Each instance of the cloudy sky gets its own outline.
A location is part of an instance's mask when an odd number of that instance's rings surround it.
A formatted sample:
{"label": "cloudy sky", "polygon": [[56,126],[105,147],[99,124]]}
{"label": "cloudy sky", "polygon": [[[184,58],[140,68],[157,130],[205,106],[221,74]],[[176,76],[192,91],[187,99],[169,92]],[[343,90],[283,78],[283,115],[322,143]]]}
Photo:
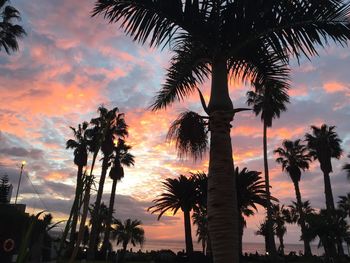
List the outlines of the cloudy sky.
{"label": "cloudy sky", "polygon": [[[164,217],[161,221],[157,221],[155,215],[150,215],[146,210],[160,191],[162,179],[199,170],[207,171],[208,165],[207,157],[195,163],[190,160],[178,160],[173,146],[165,143],[165,136],[170,123],[183,109],[200,110],[197,94],[192,95],[186,102],[177,103],[165,111],[151,112],[147,109],[164,79],[164,74],[170,56],[167,50],[159,51],[140,46],[129,39],[114,25],[109,25],[100,18],[89,18],[94,1],[44,0],[13,0],[13,4],[22,12],[24,27],[28,34],[20,44],[20,51],[10,56],[0,51],[0,174],[8,174],[11,182],[16,189],[21,160],[26,160],[25,172],[20,191],[20,201],[27,204],[27,212],[34,213],[44,209],[54,214],[56,221],[66,217],[73,198],[76,169],[73,163],[73,153],[65,149],[65,141],[73,136],[68,126],[75,126],[96,116],[96,108],[102,104],[109,108],[117,106],[124,112],[131,131],[127,142],[133,146],[132,152],[136,157],[136,166],[126,170],[126,176],[117,187],[116,216],[122,218],[137,218],[143,221],[148,239],[183,240],[182,215]],[[305,59],[293,64],[291,103],[287,110],[269,131],[269,158],[272,181],[272,194],[287,205],[296,198],[291,180],[275,163],[272,151],[285,139],[302,138],[312,124],[317,125],[324,123],[336,126],[346,154],[339,160],[334,160],[334,172],[331,178],[335,197],[346,194],[350,185],[340,167],[347,161],[346,155],[350,150],[350,73],[350,49],[331,45],[310,62]],[[235,118],[231,134],[235,161],[240,168],[247,167],[251,170],[262,171],[262,124],[252,113],[243,113]],[[324,207],[323,178],[316,161],[309,171],[303,174],[301,189],[303,200],[309,200],[315,208]],[[247,87],[232,80],[230,85],[232,98],[236,107],[244,106]],[[249,218],[244,237],[246,241],[264,241],[253,234],[264,215],[261,208],[259,214],[253,218]],[[288,226],[287,243],[299,243],[300,230],[294,226]],[[105,187],[105,201],[109,196],[111,182],[108,178]],[[202,89],[207,99],[209,92],[209,87],[206,83]],[[35,191],[29,180],[28,175],[34,186]]]}

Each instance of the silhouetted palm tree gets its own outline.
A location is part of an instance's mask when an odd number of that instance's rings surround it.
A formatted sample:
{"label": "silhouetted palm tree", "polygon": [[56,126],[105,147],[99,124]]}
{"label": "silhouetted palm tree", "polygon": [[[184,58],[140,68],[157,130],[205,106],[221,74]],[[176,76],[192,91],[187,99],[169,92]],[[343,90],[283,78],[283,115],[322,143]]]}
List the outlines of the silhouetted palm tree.
{"label": "silhouetted palm tree", "polygon": [[[165,84],[159,94],[152,108],[157,109],[164,108],[177,99],[181,100],[192,92],[198,84],[211,74],[212,80],[209,108],[211,137],[209,179],[210,192],[208,198],[209,227],[212,238],[215,263],[239,262],[238,243],[238,223],[236,219],[237,207],[230,130],[230,124],[235,113],[229,94],[228,85],[229,74],[239,79],[250,80],[255,83],[264,82],[268,80],[284,82],[288,71],[286,65],[289,55],[299,56],[305,54],[309,56],[317,54],[316,46],[324,46],[328,39],[345,44],[350,35],[347,18],[348,8],[340,1],[327,0],[323,1],[291,2],[289,0],[253,2],[249,1],[179,0],[169,1],[147,0],[98,0],[93,11],[93,15],[101,14],[112,23],[119,22],[124,31],[136,41],[158,47],[169,44],[175,53],[170,66]],[[223,227],[227,235],[222,237]]]}
{"label": "silhouetted palm tree", "polygon": [[331,183],[329,174],[333,171],[332,166],[331,159],[335,158],[339,159],[342,154],[342,150],[340,145],[341,141],[335,131],[335,126],[328,126],[324,123],[321,127],[311,126],[312,134],[307,133],[305,136],[310,153],[314,160],[318,159],[322,171],[324,176],[325,189],[326,207],[330,210],[334,209],[334,201],[332,191]]}
{"label": "silhouetted palm tree", "polygon": [[350,217],[350,193],[349,193],[345,196],[339,196],[339,200],[340,199],[338,202],[338,209],[342,210],[343,211]]}
{"label": "silhouetted palm tree", "polygon": [[[78,166],[76,188],[74,201],[71,209],[71,213],[70,218],[72,218],[71,223],[70,241],[73,245],[75,239],[75,235],[78,218],[80,210],[80,202],[83,191],[83,168],[87,165],[88,157],[88,144],[89,144],[86,132],[89,123],[85,122],[78,125],[78,128],[70,127],[73,131],[74,139],[69,139],[66,143],[66,149],[74,149],[74,164]],[[70,221],[69,219],[66,224],[69,225]]]}
{"label": "silhouetted palm tree", "polygon": [[148,209],[153,213],[159,213],[158,220],[161,218],[164,213],[168,211],[172,211],[174,215],[181,209],[184,214],[185,241],[186,243],[186,253],[190,255],[193,251],[193,246],[191,232],[191,222],[190,213],[196,206],[197,195],[196,192],[196,185],[192,177],[188,179],[185,175],[180,175],[179,177],[174,179],[170,178],[166,179],[166,181],[162,183],[163,185],[163,193],[159,195],[159,197],[152,202],[156,203]]}
{"label": "silhouetted palm tree", "polygon": [[[102,163],[102,167],[96,199],[95,204],[95,210],[98,214],[102,198],[105,180],[108,169],[110,165],[110,158],[113,152],[114,146],[114,141],[118,138],[123,138],[128,135],[127,126],[124,118],[124,114],[118,114],[119,110],[120,109],[116,108],[109,110],[102,106],[99,109],[100,116],[97,118],[91,120],[91,122],[98,130],[101,137],[101,150],[103,154]],[[87,254],[87,258],[91,260],[95,258],[95,252],[97,248],[97,226],[94,219],[94,214],[92,214],[92,224],[89,243],[89,249]]]}
{"label": "silhouetted palm tree", "polygon": [[122,252],[120,257],[118,261],[123,262],[127,246],[130,242],[135,247],[138,243],[142,246],[145,240],[144,233],[144,229],[140,226],[142,222],[138,220],[134,220],[128,219],[123,222],[119,220],[115,220],[114,223],[116,226],[112,231],[112,238],[117,241],[117,245],[122,243]]}
{"label": "silhouetted palm tree", "polygon": [[[306,218],[309,226],[305,234],[309,240],[314,240],[317,236],[319,239],[319,246],[323,246],[325,253],[326,258],[326,262],[335,262],[339,261],[334,261],[340,254],[336,252],[334,244],[338,242],[338,237],[346,238],[348,234],[349,227],[345,219],[346,216],[343,211],[339,210],[331,210],[331,212],[327,210],[321,210],[319,214],[311,214]],[[334,259],[331,261],[330,258]]]}
{"label": "silhouetted palm tree", "polygon": [[[260,224],[257,231],[255,233],[256,235],[260,235],[264,237],[265,241],[265,250],[266,252],[270,251],[269,244],[268,239],[269,241],[269,235],[274,235],[275,229],[273,229],[273,232],[270,232],[267,228],[267,217],[264,222],[260,223]],[[275,227],[275,225],[272,226]]]}
{"label": "silhouetted palm tree", "polygon": [[[109,213],[109,208],[102,202],[98,211],[97,213],[96,209],[95,204],[92,204],[89,209],[89,211],[90,215],[94,215],[96,216],[96,221],[95,221],[97,225],[97,243],[100,243],[101,239],[101,234],[105,232],[107,225]],[[92,225],[93,221],[93,220],[92,216],[91,216],[89,224]]]}
{"label": "silhouetted palm tree", "polygon": [[26,35],[26,33],[22,26],[12,23],[16,20],[21,20],[20,13],[17,9],[12,6],[8,5],[9,0],[0,0],[0,15],[1,19],[0,24],[0,50],[3,48],[6,52],[6,53],[10,54],[10,51],[17,51],[19,47],[18,46],[18,39]]}
{"label": "silhouetted palm tree", "polygon": [[272,204],[272,218],[274,226],[273,229],[275,229],[275,233],[279,240],[280,245],[279,246],[278,250],[280,254],[284,255],[284,236],[287,232],[287,230],[285,224],[287,222],[287,218],[286,215],[287,211],[284,205],[276,204]]}
{"label": "silhouetted palm tree", "polygon": [[[286,105],[289,101],[288,90],[287,86],[276,85],[267,83],[261,87],[257,87],[256,92],[250,90],[247,94],[247,103],[249,106],[253,106],[253,111],[257,116],[261,113],[261,119],[263,123],[263,144],[264,166],[265,179],[267,196],[267,226],[270,232],[272,232],[272,211],[270,197],[270,187],[268,162],[267,149],[267,128],[272,126],[272,122],[274,118],[279,118],[281,113],[287,110]],[[270,250],[269,252],[273,257],[276,252],[276,247],[274,238],[270,235],[269,246]]]}
{"label": "silhouetted palm tree", "polygon": [[[350,179],[350,163],[348,163],[343,166],[343,170],[345,170],[347,174],[348,179]],[[347,156],[350,158],[350,155]]]}
{"label": "silhouetted palm tree", "polygon": [[300,191],[299,184],[301,177],[301,170],[305,171],[305,170],[309,169],[309,164],[311,160],[306,147],[302,144],[300,140],[292,141],[286,140],[282,142],[282,147],[280,147],[273,152],[277,153],[280,156],[276,160],[277,163],[281,164],[282,170],[288,173],[294,185],[298,207],[299,211],[302,236],[304,243],[304,254],[308,256],[311,255],[311,249],[309,241],[305,236],[306,227],[304,214],[302,210],[302,200]]}
{"label": "silhouetted palm tree", "polygon": [[[267,195],[265,187],[265,183],[259,175],[262,173],[255,171],[250,171],[245,168],[243,168],[240,172],[238,167],[236,167],[235,172],[237,192],[237,200],[239,212],[240,232],[240,252],[242,255],[242,242],[244,227],[246,226],[246,222],[244,216],[248,217],[253,215],[258,209],[257,205],[261,206],[266,207],[267,201]],[[274,201],[277,199],[272,197]]]}
{"label": "silhouetted palm tree", "polygon": [[135,161],[133,155],[129,153],[131,146],[127,145],[124,140],[118,139],[117,145],[114,148],[114,152],[111,158],[112,166],[109,173],[110,177],[113,181],[110,199],[109,206],[109,213],[105,232],[104,237],[103,250],[108,247],[110,230],[110,226],[112,221],[114,208],[114,201],[115,199],[117,182],[121,180],[124,176],[124,170],[123,166],[129,167],[134,165]]}
{"label": "silhouetted palm tree", "polygon": [[198,239],[198,243],[201,242],[202,246],[202,253],[205,254],[207,247],[209,238],[208,231],[208,222],[207,213],[206,209],[202,209],[200,210],[196,210],[194,211],[192,216],[193,222],[193,224],[197,226],[196,235]]}
{"label": "silhouetted palm tree", "polygon": [[[293,200],[292,205],[287,206],[289,207],[287,214],[286,212],[287,222],[292,224],[296,223],[300,225],[301,225],[299,210],[297,202],[294,202]],[[315,213],[315,209],[313,208],[312,207],[309,200],[302,202],[302,210],[305,217],[306,217],[311,214],[313,214]]]}

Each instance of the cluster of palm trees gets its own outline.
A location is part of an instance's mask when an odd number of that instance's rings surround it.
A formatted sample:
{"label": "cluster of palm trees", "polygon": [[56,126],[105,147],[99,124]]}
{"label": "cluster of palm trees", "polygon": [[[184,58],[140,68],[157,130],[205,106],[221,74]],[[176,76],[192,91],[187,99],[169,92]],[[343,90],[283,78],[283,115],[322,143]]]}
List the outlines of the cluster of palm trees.
{"label": "cluster of palm trees", "polygon": [[[114,234],[125,226],[121,221],[116,221],[113,216],[114,207],[117,183],[124,177],[124,166],[128,167],[134,165],[134,157],[130,152],[131,146],[126,143],[125,139],[128,135],[128,127],[125,121],[124,114],[119,112],[119,108],[114,108],[110,110],[101,105],[98,109],[99,116],[81,124],[76,128],[70,127],[73,132],[74,138],[67,141],[66,148],[74,150],[74,162],[78,169],[75,195],[69,218],[65,228],[60,251],[62,249],[69,231],[70,233],[69,241],[71,254],[71,261],[75,258],[80,247],[86,229],[85,225],[89,211],[91,216],[90,221],[90,232],[88,240],[87,253],[89,259],[94,259],[101,243],[100,237],[103,236],[102,246],[100,250],[104,253],[110,248],[110,241],[111,229],[114,237],[118,237]],[[95,203],[90,206],[90,202],[91,190],[95,187],[96,177],[93,172],[99,152],[102,155],[101,174],[99,178]],[[106,176],[109,170],[109,176],[113,181],[108,208],[102,201]],[[90,169],[89,173],[87,170],[88,160],[89,155],[92,156]],[[77,229],[77,227],[80,216],[80,225]],[[111,227],[116,224],[116,230]],[[135,226],[140,225],[139,220]],[[144,239],[139,239],[141,244]],[[132,221],[133,225],[137,221]]]}
{"label": "cluster of palm trees", "polygon": [[[339,0],[311,1],[292,1],[288,0],[274,1],[230,0],[226,1],[212,0],[179,0],[169,1],[147,0],[97,0],[92,15],[101,15],[111,23],[118,23],[127,35],[141,44],[148,44],[152,47],[169,46],[173,53],[164,83],[153,105],[154,110],[164,109],[177,100],[182,100],[196,90],[207,78],[211,78],[211,84],[209,102],[206,107],[202,95],[201,100],[207,115],[205,120],[198,114],[192,114],[192,118],[208,125],[204,130],[192,125],[199,131],[209,131],[201,133],[205,139],[210,133],[210,145],[208,183],[208,224],[214,261],[216,263],[239,262],[239,219],[237,215],[237,191],[230,133],[231,123],[235,114],[242,109],[234,109],[230,96],[228,85],[229,77],[245,81],[255,86],[259,94],[270,87],[289,87],[289,58],[294,57],[299,58],[304,55],[309,58],[318,54],[319,47],[325,47],[329,40],[344,45],[350,38],[350,29],[348,21],[350,6],[346,1]],[[206,147],[197,140],[192,144],[188,140],[179,150],[198,158]],[[184,136],[177,142],[184,142],[192,137]],[[270,205],[268,205],[268,216],[271,217]]]}

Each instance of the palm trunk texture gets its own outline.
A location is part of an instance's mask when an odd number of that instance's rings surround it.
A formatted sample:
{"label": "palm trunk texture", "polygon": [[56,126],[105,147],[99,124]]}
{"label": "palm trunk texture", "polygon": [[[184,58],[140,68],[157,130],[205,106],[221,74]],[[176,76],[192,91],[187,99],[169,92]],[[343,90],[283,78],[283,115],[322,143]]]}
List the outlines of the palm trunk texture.
{"label": "palm trunk texture", "polygon": [[269,249],[269,253],[270,259],[275,260],[277,259],[276,245],[275,242],[273,231],[272,213],[271,198],[270,190],[269,175],[268,161],[267,154],[267,126],[265,121],[264,120],[263,127],[263,148],[264,164],[265,186],[265,190],[267,194],[267,229],[270,234],[268,235]]}
{"label": "palm trunk texture", "polygon": [[101,175],[99,183],[99,186],[96,198],[94,209],[94,215],[92,215],[92,224],[90,237],[89,244],[89,248],[87,254],[87,260],[91,260],[95,259],[95,253],[97,249],[97,244],[98,228],[98,216],[101,204],[102,197],[105,180],[108,168],[108,159],[109,158],[105,157],[103,159]]}
{"label": "palm trunk texture", "polygon": [[106,229],[105,231],[103,244],[102,251],[104,251],[105,252],[108,247],[108,244],[110,235],[110,231],[112,220],[114,207],[115,197],[116,192],[117,180],[113,180],[112,188],[111,193],[109,205],[108,215],[106,225]]}
{"label": "palm trunk texture", "polygon": [[183,211],[184,215],[184,220],[185,236],[186,252],[189,256],[190,255],[193,253],[193,245],[191,231],[191,226],[190,211]]}
{"label": "palm trunk texture", "polygon": [[231,127],[230,123],[233,119],[233,106],[229,96],[227,81],[227,72],[226,59],[215,58],[212,64],[212,84],[210,101],[208,107],[209,111],[211,136],[210,145],[209,170],[208,183],[208,220],[214,263],[239,263],[239,223],[238,216],[236,186],[230,132]]}
{"label": "palm trunk texture", "polygon": [[312,256],[310,244],[308,240],[304,238],[305,236],[306,228],[305,221],[305,217],[304,213],[302,209],[302,201],[300,192],[299,183],[297,182],[293,182],[294,184],[296,195],[298,210],[300,217],[300,222],[301,228],[304,244],[304,252],[305,256]]}

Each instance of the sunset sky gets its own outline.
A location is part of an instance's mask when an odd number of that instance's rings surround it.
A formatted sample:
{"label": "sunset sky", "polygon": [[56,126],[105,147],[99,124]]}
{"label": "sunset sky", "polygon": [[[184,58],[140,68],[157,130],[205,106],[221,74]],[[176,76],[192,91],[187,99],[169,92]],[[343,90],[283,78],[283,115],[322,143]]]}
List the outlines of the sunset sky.
{"label": "sunset sky", "polygon": [[[102,104],[109,108],[117,107],[126,114],[126,121],[130,127],[127,142],[133,146],[132,152],[136,157],[136,167],[126,169],[123,181],[117,186],[116,217],[142,219],[148,239],[180,240],[184,238],[182,215],[166,216],[159,221],[145,210],[161,190],[161,180],[198,170],[207,171],[208,157],[196,162],[178,159],[173,145],[164,141],[169,125],[183,109],[200,110],[198,94],[194,94],[184,102],[176,103],[165,111],[152,112],[147,109],[164,79],[164,75],[170,55],[167,49],[160,51],[133,43],[116,25],[111,25],[102,19],[89,17],[94,1],[62,0],[12,0],[12,4],[22,12],[22,23],[28,35],[20,43],[20,51],[9,56],[0,50],[0,175],[7,173],[16,190],[21,160],[26,160],[25,172],[31,179],[41,198],[36,195],[26,175],[23,179],[20,191],[20,201],[27,204],[27,212],[34,213],[45,209],[53,214],[56,221],[66,217],[72,203],[76,173],[72,151],[65,149],[65,142],[73,136],[68,126],[75,126],[97,115],[96,110]],[[272,194],[288,206],[295,198],[295,192],[290,179],[275,162],[273,151],[285,139],[303,138],[304,134],[310,131],[310,125],[335,125],[344,149],[343,158],[333,161],[334,171],[331,177],[334,196],[345,195],[350,189],[350,184],[341,168],[344,163],[350,160],[346,157],[350,150],[350,47],[344,48],[331,45],[324,51],[320,50],[320,57],[313,58],[311,63],[304,58],[300,62],[300,67],[294,60],[292,74],[291,104],[269,131],[269,159],[272,189]],[[249,111],[236,116],[231,133],[235,164],[241,168],[262,171],[262,122]],[[309,170],[302,175],[301,190],[303,200],[309,200],[315,208],[325,208],[323,178],[318,162],[314,162]],[[264,242],[262,238],[253,235],[263,218],[265,212],[261,208],[258,215],[247,219],[248,227],[245,231],[244,241]],[[250,88],[232,80],[230,84],[233,102],[236,107],[245,107],[245,94]],[[299,243],[300,230],[295,226],[288,226],[287,243]],[[106,180],[104,200],[108,201],[111,188],[111,179]],[[209,82],[201,88],[207,100],[209,93]]]}

